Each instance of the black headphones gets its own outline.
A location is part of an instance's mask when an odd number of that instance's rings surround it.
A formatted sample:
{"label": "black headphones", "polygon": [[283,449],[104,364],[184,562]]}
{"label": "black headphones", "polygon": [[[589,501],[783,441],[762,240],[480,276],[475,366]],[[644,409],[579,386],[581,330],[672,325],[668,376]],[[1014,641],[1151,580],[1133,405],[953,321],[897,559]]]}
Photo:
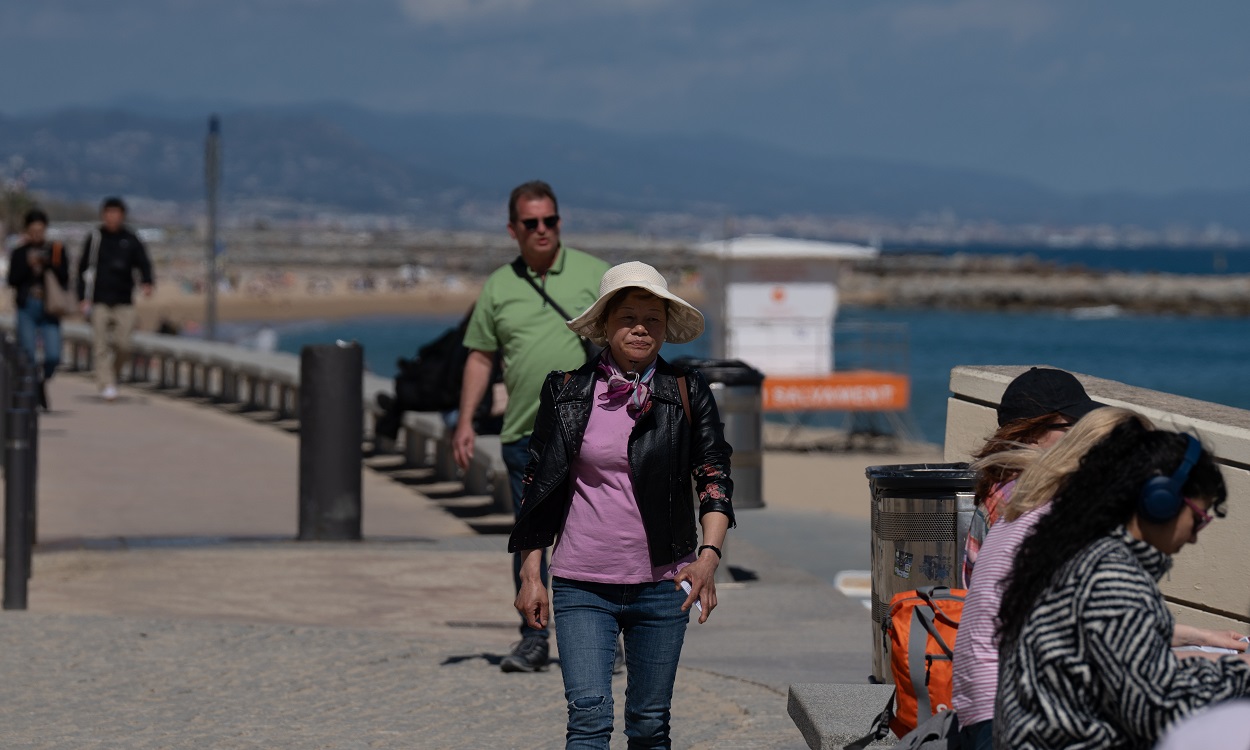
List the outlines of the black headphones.
{"label": "black headphones", "polygon": [[1149,479],[1142,489],[1139,500],[1137,513],[1144,520],[1156,523],[1167,523],[1179,515],[1183,502],[1182,489],[1202,453],[1202,444],[1192,436],[1185,434],[1187,445],[1184,456],[1179,466],[1171,476],[1155,476]]}

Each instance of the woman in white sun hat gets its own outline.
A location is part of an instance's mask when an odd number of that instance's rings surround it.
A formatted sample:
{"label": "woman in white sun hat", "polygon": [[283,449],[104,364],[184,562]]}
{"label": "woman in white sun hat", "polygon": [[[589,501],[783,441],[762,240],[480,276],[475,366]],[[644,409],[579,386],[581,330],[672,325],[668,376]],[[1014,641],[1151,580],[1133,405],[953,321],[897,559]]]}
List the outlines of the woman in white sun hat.
{"label": "woman in white sun hat", "polygon": [[[545,381],[530,450],[522,510],[509,542],[509,551],[523,551],[522,586],[515,603],[532,627],[544,627],[552,608],[569,713],[565,748],[608,748],[613,723],[612,669],[618,633],[623,633],[627,674],[625,732],[631,747],[669,747],[669,719],[674,680],[691,606],[699,607],[699,623],[705,622],[717,604],[714,579],[727,529],[734,524],[729,447],[711,390],[699,372],[680,370],[658,356],[663,342],[688,343],[702,333],[705,323],[699,310],[669,291],[664,276],[647,264],[633,261],[613,267],[603,277],[598,300],[567,326],[607,349],[576,371],[551,373]],[[542,550],[552,543],[552,602],[538,575]],[[703,537],[700,547],[691,485],[693,476]]]}

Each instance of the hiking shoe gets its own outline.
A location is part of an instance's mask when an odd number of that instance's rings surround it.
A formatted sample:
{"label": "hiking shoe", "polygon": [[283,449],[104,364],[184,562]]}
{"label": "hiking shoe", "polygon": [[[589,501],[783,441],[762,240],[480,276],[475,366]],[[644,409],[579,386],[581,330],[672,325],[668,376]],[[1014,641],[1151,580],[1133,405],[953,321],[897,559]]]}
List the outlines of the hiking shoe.
{"label": "hiking shoe", "polygon": [[547,639],[536,637],[526,638],[515,644],[511,653],[502,659],[500,666],[503,672],[531,672],[540,671],[547,666],[549,658],[549,648]]}
{"label": "hiking shoe", "polygon": [[618,638],[612,670],[613,675],[622,674],[625,670],[625,660],[623,639]]}

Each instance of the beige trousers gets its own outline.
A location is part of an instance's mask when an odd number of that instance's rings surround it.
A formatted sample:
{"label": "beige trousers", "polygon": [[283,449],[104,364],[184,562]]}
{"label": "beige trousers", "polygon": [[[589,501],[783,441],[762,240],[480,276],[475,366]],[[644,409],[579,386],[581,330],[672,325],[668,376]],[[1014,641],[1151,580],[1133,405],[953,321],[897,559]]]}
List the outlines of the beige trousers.
{"label": "beige trousers", "polygon": [[136,324],[136,308],[132,305],[112,305],[94,304],[91,310],[91,323],[93,334],[93,362],[95,378],[99,388],[114,385],[118,382],[122,366],[129,356],[131,336]]}

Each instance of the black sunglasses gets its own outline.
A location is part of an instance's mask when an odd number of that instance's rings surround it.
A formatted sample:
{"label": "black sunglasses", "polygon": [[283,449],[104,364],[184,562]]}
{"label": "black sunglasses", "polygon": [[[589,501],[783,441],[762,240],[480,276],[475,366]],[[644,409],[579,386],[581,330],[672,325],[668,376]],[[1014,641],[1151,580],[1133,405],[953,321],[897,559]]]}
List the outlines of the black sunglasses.
{"label": "black sunglasses", "polygon": [[540,220],[547,229],[554,229],[560,221],[558,213],[541,218],[529,218],[519,220],[519,223],[528,231],[535,231],[538,227]]}

